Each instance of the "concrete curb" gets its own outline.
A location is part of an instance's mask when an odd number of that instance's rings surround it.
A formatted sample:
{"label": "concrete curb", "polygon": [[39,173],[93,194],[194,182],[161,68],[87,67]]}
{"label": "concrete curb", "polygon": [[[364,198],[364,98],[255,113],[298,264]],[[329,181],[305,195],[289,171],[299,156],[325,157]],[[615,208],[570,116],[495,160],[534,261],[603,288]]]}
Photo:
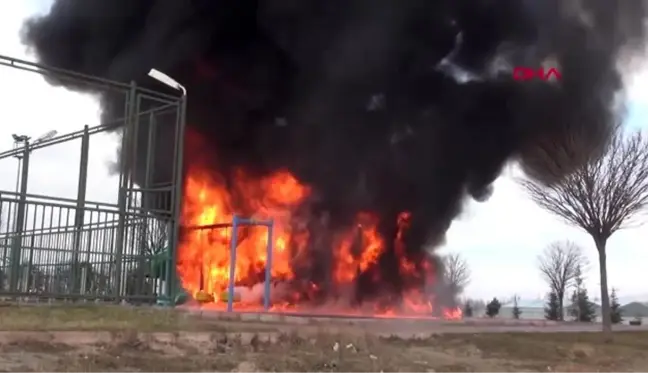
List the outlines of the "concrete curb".
{"label": "concrete curb", "polygon": [[179,307],[177,308],[191,315],[218,320],[231,321],[273,323],[303,325],[316,325],[323,324],[328,325],[335,324],[356,325],[361,324],[395,322],[406,324],[450,326],[455,326],[459,327],[464,326],[553,326],[561,324],[555,321],[539,320],[519,320],[485,319],[478,318],[472,319],[454,320],[449,320],[426,318],[418,318],[414,317],[410,318],[397,317],[391,318],[379,318],[356,316],[345,316],[310,314],[293,314],[250,312],[228,312],[195,307]]}

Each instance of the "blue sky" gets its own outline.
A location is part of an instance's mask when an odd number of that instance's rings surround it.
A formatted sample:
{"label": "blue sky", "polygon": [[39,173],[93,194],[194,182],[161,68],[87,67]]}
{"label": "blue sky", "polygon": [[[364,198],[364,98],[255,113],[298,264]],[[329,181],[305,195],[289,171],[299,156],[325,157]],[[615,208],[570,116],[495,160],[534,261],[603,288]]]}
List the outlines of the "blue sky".
{"label": "blue sky", "polygon": [[[448,233],[446,245],[439,249],[443,252],[459,252],[469,261],[473,274],[473,280],[467,290],[469,296],[481,298],[509,297],[516,293],[525,298],[541,297],[547,290],[537,271],[536,258],[545,246],[555,240],[569,239],[581,245],[592,262],[596,264],[596,252],[590,238],[582,232],[570,227],[536,207],[522,192],[510,177],[517,172],[511,167],[497,180],[492,198],[484,203],[467,202],[464,213],[454,222]],[[85,124],[98,124],[98,104],[92,99],[63,89],[50,87],[38,76],[0,67],[0,80],[3,85],[0,95],[3,104],[3,124],[0,128],[0,149],[11,148],[11,134],[16,132],[36,136],[53,129],[63,133],[80,129]],[[619,289],[621,295],[637,297],[642,300],[648,300],[647,276],[648,250],[645,240],[648,235],[648,226],[617,233],[610,241],[608,259],[610,285]],[[34,153],[30,178],[29,192],[74,197],[79,143],[72,143]],[[23,0],[0,3],[0,54],[21,58],[31,59],[19,42],[18,33],[23,19],[31,14],[46,10],[51,2],[47,0]],[[105,201],[115,200],[116,179],[108,174],[106,165],[115,155],[115,139],[107,135],[93,140],[91,149],[89,199]],[[628,77],[629,114],[626,125],[638,128],[645,127],[648,116],[648,73],[638,73]],[[0,160],[0,190],[14,190],[16,165],[14,160]],[[598,268],[594,264],[588,274],[586,283],[593,295],[598,293]],[[65,177],[71,168],[73,177]]]}
{"label": "blue sky", "polygon": [[641,102],[630,102],[628,110],[628,115],[627,126],[634,128],[639,128],[643,129],[647,127],[646,119],[648,119],[648,104]]}

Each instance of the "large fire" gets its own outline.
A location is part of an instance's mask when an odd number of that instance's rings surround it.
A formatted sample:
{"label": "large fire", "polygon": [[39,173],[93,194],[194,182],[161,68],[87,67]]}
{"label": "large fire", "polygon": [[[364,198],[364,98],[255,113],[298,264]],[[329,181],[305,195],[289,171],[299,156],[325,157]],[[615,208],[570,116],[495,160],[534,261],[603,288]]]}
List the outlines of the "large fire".
{"label": "large fire", "polygon": [[[308,253],[313,238],[304,217],[297,212],[312,190],[301,183],[288,171],[280,171],[259,180],[250,177],[240,170],[228,184],[205,168],[194,166],[188,170],[184,191],[182,222],[184,229],[178,253],[178,274],[186,291],[209,307],[226,307],[229,281],[231,227],[200,229],[196,228],[232,222],[234,214],[253,219],[272,219],[274,223],[271,267],[272,289],[272,310],[285,312],[316,311],[332,314],[357,314],[377,316],[424,316],[441,315],[447,318],[461,318],[459,309],[434,309],[433,293],[425,290],[433,285],[435,267],[429,262],[416,263],[406,258],[400,237],[408,227],[411,216],[405,211],[398,216],[398,233],[393,244],[398,264],[398,276],[413,280],[417,285],[402,292],[397,299],[388,292],[374,292],[370,299],[361,299],[353,292],[360,277],[380,287],[383,274],[379,268],[379,260],[386,250],[386,241],[377,231],[378,217],[368,212],[357,213],[356,224],[345,231],[335,233],[331,239],[331,261],[326,285],[296,274],[298,268],[304,273],[318,265]],[[261,226],[242,226],[236,231],[238,243],[235,264],[235,276],[236,294],[234,306],[236,310],[261,310],[267,253],[268,228]]]}

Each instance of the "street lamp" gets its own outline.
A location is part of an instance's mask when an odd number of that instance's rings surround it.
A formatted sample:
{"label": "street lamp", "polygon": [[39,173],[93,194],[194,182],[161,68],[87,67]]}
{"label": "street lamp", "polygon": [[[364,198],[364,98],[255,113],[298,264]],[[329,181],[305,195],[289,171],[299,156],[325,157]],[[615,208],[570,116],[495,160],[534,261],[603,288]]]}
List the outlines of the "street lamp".
{"label": "street lamp", "polygon": [[20,135],[12,134],[13,139],[15,143],[23,143],[28,140],[31,138],[25,135]]}
{"label": "street lamp", "polygon": [[151,69],[148,74],[148,76],[170,87],[182,92],[183,96],[186,96],[187,94],[186,88],[169,76],[162,72],[156,69]]}
{"label": "street lamp", "polygon": [[[156,69],[153,68],[149,71],[148,76],[172,88],[182,92],[182,103],[180,107],[184,118],[184,113],[186,102],[187,91],[185,87],[171,77]],[[172,275],[164,281],[160,286],[165,289],[167,294],[171,294],[172,290],[174,287],[177,280],[175,274]],[[178,241],[178,225],[173,223],[173,233],[171,242],[169,242],[171,248],[173,247],[173,259],[175,262],[175,254]],[[177,183],[174,189],[178,196],[181,194],[181,183]],[[174,209],[178,212],[180,204],[179,198],[176,198]],[[177,149],[181,155],[182,153],[182,145],[179,145]],[[178,159],[182,159],[180,156]]]}
{"label": "street lamp", "polygon": [[[22,148],[26,146],[31,137],[24,135],[11,134],[14,141],[14,149]],[[22,161],[23,156],[25,152],[19,152],[13,156],[18,159],[17,175],[16,182],[16,188],[15,192],[17,193],[19,192],[20,176]]]}
{"label": "street lamp", "polygon": [[[14,141],[14,149],[25,148],[29,151],[29,141],[32,137],[25,135],[11,134]],[[18,163],[16,181],[16,187],[15,192],[17,195],[20,191],[20,185],[22,164],[24,152],[19,152],[13,156],[18,159]],[[34,142],[34,144],[48,140],[54,137],[58,132],[55,130],[53,130],[48,132],[37,138]],[[17,218],[13,215],[14,225]]]}

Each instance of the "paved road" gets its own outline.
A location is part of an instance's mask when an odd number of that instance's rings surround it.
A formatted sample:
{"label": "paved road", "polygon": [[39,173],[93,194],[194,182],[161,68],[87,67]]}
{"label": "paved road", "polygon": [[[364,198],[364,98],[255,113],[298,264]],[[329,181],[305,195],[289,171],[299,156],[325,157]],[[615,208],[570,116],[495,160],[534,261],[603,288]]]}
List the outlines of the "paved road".
{"label": "paved road", "polygon": [[[568,323],[553,325],[538,326],[532,325],[502,325],[486,324],[480,325],[477,323],[470,325],[456,325],[456,326],[444,324],[436,325],[431,325],[424,323],[418,325],[404,324],[392,321],[381,324],[372,325],[368,330],[382,335],[394,335],[407,336],[417,335],[424,336],[434,334],[479,333],[505,333],[509,332],[542,333],[563,333],[586,332],[599,332],[601,328],[600,324],[582,324]],[[614,328],[615,331],[648,331],[648,326],[639,326],[619,325]]]}
{"label": "paved road", "polygon": [[[550,333],[597,332],[601,330],[601,324],[591,324],[567,322],[563,323],[541,320],[483,319],[479,318],[454,321],[424,318],[383,318],[357,317],[305,314],[251,313],[233,313],[206,311],[200,313],[204,316],[220,319],[231,319],[234,315],[238,321],[258,323],[270,323],[276,325],[284,325],[297,329],[312,327],[323,328],[338,331],[353,330],[383,335],[416,336],[429,336],[434,334],[527,332]],[[616,325],[614,331],[648,331],[648,325],[637,326],[623,325]]]}
{"label": "paved road", "polygon": [[[565,322],[564,323],[548,322],[541,320],[534,321],[526,320],[497,320],[481,319],[450,322],[439,320],[384,319],[370,319],[356,320],[346,320],[345,324],[374,333],[385,335],[413,335],[428,336],[432,334],[479,333],[535,332],[542,333],[597,332],[601,330],[601,324],[592,324]],[[616,325],[614,331],[648,331],[648,325],[637,326],[623,325]],[[340,322],[331,320],[331,324],[339,324]]]}

